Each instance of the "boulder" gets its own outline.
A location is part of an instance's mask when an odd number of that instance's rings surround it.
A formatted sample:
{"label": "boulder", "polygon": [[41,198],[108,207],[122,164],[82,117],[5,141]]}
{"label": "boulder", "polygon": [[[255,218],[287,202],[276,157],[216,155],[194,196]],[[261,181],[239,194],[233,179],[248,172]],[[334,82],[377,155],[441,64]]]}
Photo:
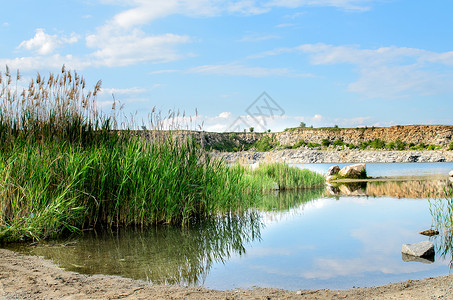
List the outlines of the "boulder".
{"label": "boulder", "polygon": [[453,177],[453,170],[449,172],[449,177]]}
{"label": "boulder", "polygon": [[346,166],[339,171],[339,175],[346,178],[359,178],[366,177],[366,165],[364,164],[356,164],[354,165]]}
{"label": "boulder", "polygon": [[428,241],[423,241],[425,242],[421,242],[412,244],[403,244],[402,247],[402,253],[405,254],[414,256],[419,257],[428,257],[433,256],[435,252],[434,249],[434,245],[432,242]]}
{"label": "boulder", "polygon": [[331,166],[328,170],[326,174],[326,176],[330,176],[335,175],[340,171],[340,169],[338,165],[333,165],[335,166]]}

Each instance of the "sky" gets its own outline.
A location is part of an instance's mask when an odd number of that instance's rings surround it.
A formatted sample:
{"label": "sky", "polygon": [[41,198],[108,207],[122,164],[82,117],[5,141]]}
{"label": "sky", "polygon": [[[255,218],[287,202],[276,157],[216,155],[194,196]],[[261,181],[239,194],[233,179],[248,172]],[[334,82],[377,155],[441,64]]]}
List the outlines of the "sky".
{"label": "sky", "polygon": [[0,71],[4,72],[6,65],[23,73],[24,84],[38,73],[45,76],[59,71],[63,65],[83,75],[89,88],[102,79],[102,93],[97,97],[99,107],[107,111],[115,98],[123,106],[122,114],[138,123],[148,125],[154,107],[165,117],[169,111],[178,112],[176,122],[188,128],[219,132],[248,130],[252,127],[257,131],[280,131],[304,123],[308,126],[320,127],[327,126],[352,127],[421,124],[453,124],[453,1],[439,0],[222,0],[91,0],[11,1],[1,0],[0,23]]}

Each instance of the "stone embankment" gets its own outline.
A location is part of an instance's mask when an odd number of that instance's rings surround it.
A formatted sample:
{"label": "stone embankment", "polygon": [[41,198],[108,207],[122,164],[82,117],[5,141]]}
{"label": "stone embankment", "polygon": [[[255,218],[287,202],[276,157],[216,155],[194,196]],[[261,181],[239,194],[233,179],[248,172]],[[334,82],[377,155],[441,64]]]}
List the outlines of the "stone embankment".
{"label": "stone embankment", "polygon": [[303,163],[375,163],[380,162],[384,163],[405,162],[453,162],[453,151],[438,151],[434,150],[418,151],[400,151],[378,150],[355,150],[347,149],[339,151],[331,150],[317,150],[295,149],[289,149],[287,150],[276,150],[268,152],[255,152],[251,151],[233,152],[213,152],[212,155],[222,159],[228,163],[239,163],[250,164],[258,162],[281,162],[294,164]]}

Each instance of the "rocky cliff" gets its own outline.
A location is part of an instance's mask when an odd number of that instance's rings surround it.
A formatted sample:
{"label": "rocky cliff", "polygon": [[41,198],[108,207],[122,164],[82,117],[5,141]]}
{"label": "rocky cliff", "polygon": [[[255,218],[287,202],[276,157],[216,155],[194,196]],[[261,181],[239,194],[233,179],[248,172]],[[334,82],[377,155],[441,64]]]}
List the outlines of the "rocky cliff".
{"label": "rocky cliff", "polygon": [[403,126],[359,128],[298,128],[276,133],[224,133],[202,132],[192,132],[193,136],[202,144],[215,150],[224,151],[235,151],[247,149],[254,143],[265,137],[275,146],[283,148],[292,146],[303,141],[307,144],[309,143],[320,144],[325,140],[332,142],[339,140],[343,141],[344,143],[357,145],[363,142],[367,142],[379,139],[386,143],[395,142],[399,141],[406,144],[414,143],[412,144],[438,145],[443,148],[449,145],[453,139],[453,125],[410,125],[408,126]]}
{"label": "rocky cliff", "polygon": [[274,134],[281,145],[293,145],[302,139],[306,142],[321,143],[323,139],[327,139],[332,142],[336,140],[342,140],[346,143],[358,144],[363,142],[380,139],[386,142],[394,142],[398,140],[408,144],[411,143],[418,144],[422,143],[426,144],[445,145],[449,144],[452,140],[453,134],[453,126],[449,125],[411,125],[407,126],[398,126],[375,128],[338,128],[320,129],[302,128]]}

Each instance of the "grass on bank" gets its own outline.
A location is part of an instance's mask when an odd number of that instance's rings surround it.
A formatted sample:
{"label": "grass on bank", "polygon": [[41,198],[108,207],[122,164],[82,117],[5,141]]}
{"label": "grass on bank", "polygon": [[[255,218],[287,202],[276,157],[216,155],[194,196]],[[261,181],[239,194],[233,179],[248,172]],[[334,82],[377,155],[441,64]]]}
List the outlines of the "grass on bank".
{"label": "grass on bank", "polygon": [[451,183],[445,187],[445,198],[429,199],[430,211],[431,215],[433,219],[434,227],[438,230],[440,234],[436,240],[436,251],[443,257],[450,257],[450,268],[453,268],[453,186]]}
{"label": "grass on bank", "polygon": [[319,187],[325,185],[325,177],[322,175],[308,170],[295,167],[291,167],[283,163],[265,163],[259,165],[255,170],[246,170],[246,172],[249,176],[248,179],[252,184],[256,185],[256,188],[265,191],[278,189],[279,190],[294,190]]}
{"label": "grass on bank", "polygon": [[[166,223],[183,225],[218,214],[247,210],[254,205],[255,194],[270,188],[271,182],[277,181],[284,188],[292,183],[276,171],[263,177],[259,171],[255,174],[240,167],[229,167],[221,161],[214,160],[189,137],[179,139],[159,127],[159,119],[152,117],[156,130],[152,131],[154,137],[146,139],[140,138],[135,132],[127,130],[118,131],[115,115],[105,116],[97,110],[95,100],[101,86],[99,81],[92,91],[86,91],[83,77],[63,67],[61,73],[44,78],[39,75],[29,83],[27,88],[19,90],[20,73],[12,74],[8,68],[0,76],[0,242],[33,239],[50,238],[102,224],[110,226],[143,226]],[[310,180],[297,177],[293,183],[305,182],[309,185]]]}

